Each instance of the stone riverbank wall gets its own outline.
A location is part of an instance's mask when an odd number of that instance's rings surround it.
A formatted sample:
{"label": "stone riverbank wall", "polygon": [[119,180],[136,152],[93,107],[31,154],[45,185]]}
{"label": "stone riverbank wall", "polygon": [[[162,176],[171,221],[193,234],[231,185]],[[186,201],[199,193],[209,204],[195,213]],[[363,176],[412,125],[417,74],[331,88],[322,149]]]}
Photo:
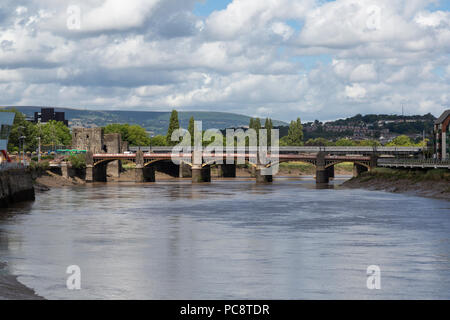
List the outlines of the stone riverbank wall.
{"label": "stone riverbank wall", "polygon": [[10,204],[23,201],[33,201],[35,198],[35,192],[31,172],[27,169],[9,169],[11,170],[0,171],[0,208],[4,208],[9,206]]}

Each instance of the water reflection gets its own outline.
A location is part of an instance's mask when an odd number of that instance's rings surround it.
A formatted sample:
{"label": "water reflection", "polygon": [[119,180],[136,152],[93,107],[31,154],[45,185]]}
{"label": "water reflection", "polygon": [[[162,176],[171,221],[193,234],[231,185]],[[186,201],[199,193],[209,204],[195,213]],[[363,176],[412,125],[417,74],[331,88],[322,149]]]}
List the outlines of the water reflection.
{"label": "water reflection", "polygon": [[[301,180],[286,178],[277,180],[271,185],[258,185],[247,179],[215,181],[205,185],[193,185],[187,181],[159,182],[136,186],[132,184],[101,184],[84,187],[64,188],[40,195],[35,202],[24,207],[8,209],[8,215],[0,220],[0,254],[25,283],[47,298],[83,299],[203,299],[252,298],[256,299],[339,298],[450,298],[450,232],[450,209],[447,202],[394,194],[337,188],[338,179],[329,187],[318,189],[312,179]],[[66,266],[77,263],[82,269],[82,290],[76,292],[65,289]],[[369,291],[366,287],[366,267],[372,264],[380,265],[382,272],[382,291]]]}

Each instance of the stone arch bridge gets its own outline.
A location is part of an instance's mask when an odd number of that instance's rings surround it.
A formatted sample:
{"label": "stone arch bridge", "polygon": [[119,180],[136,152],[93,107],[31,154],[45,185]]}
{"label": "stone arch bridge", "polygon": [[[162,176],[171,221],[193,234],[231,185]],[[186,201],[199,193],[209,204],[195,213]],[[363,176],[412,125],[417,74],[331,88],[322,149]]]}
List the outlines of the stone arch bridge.
{"label": "stone arch bridge", "polygon": [[[117,153],[96,153],[88,152],[86,158],[86,182],[107,181],[107,167],[108,163],[119,160],[127,160],[136,163],[135,176],[135,182],[155,182],[155,170],[158,166],[169,168],[179,177],[186,177],[191,176],[193,182],[211,182],[211,165],[217,163],[221,177],[236,177],[236,167],[237,159],[243,159],[251,166],[253,175],[258,183],[265,183],[272,182],[272,175],[263,173],[265,169],[283,162],[304,162],[312,164],[316,167],[316,183],[328,183],[330,178],[334,178],[334,165],[344,162],[352,162],[354,166],[353,174],[356,176],[365,171],[369,171],[377,166],[377,161],[380,156],[397,157],[415,157],[423,151],[419,148],[397,148],[347,147],[280,147],[276,154],[268,152],[266,156],[266,161],[261,164],[254,154],[244,150],[232,152],[214,153],[203,151],[196,153],[180,153],[178,158],[179,164],[173,163],[171,148],[154,148],[147,151],[143,146],[134,153],[121,154]],[[193,161],[196,157],[199,161]]]}

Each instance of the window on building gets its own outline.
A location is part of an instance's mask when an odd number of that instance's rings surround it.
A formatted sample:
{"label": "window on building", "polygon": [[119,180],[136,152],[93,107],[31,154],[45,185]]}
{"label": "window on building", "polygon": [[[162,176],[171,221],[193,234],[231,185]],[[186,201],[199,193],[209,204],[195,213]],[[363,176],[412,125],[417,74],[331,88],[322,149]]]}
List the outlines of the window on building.
{"label": "window on building", "polygon": [[0,130],[0,140],[4,140],[8,139],[11,129],[12,126],[4,124],[2,124]]}

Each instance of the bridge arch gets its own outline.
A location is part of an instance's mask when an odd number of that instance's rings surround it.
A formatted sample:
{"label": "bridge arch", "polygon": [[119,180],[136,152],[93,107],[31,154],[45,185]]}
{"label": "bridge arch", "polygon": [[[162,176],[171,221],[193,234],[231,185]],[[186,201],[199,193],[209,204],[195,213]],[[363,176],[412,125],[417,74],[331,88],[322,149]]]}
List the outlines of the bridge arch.
{"label": "bridge arch", "polygon": [[312,159],[311,160],[301,159],[302,160],[294,159],[283,159],[281,160],[269,163],[270,164],[266,165],[267,168],[271,167],[271,166],[283,163],[292,162],[298,162],[307,164],[311,164],[316,167],[316,161]]}
{"label": "bridge arch", "polygon": [[334,161],[331,161],[326,163],[325,168],[328,168],[337,165],[337,164],[349,162],[355,164],[362,166],[370,170],[371,166],[370,167],[370,163],[364,161],[356,160],[338,160]]}
{"label": "bridge arch", "polygon": [[161,161],[165,161],[165,159],[154,159],[149,161],[148,161],[144,163],[144,167],[149,167],[154,164]]}
{"label": "bridge arch", "polygon": [[97,167],[99,165],[107,164],[114,161],[119,160],[123,160],[121,159],[101,159],[103,160],[95,161],[93,164],[94,167]]}

